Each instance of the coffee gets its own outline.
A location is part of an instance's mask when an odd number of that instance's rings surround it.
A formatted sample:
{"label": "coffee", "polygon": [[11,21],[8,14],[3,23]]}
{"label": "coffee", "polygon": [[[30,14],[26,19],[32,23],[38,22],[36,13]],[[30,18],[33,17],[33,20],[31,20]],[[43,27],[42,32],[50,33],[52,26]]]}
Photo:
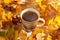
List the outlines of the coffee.
{"label": "coffee", "polygon": [[26,12],[22,15],[22,17],[25,21],[29,21],[30,22],[34,21],[38,19],[38,15],[34,12],[30,11]]}

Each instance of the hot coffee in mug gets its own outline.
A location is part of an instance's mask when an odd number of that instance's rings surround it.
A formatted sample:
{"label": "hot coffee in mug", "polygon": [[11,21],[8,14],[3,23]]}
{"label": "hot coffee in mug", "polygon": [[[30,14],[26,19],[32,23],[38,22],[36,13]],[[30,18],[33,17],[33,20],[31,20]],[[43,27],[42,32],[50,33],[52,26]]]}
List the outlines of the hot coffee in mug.
{"label": "hot coffee in mug", "polygon": [[34,12],[30,11],[25,12],[22,16],[23,20],[30,22],[36,21],[38,19],[38,15]]}
{"label": "hot coffee in mug", "polygon": [[[36,9],[32,8],[28,8],[26,9],[25,9],[21,12],[20,17],[21,15],[22,24],[25,25],[25,28],[30,29],[32,29],[36,27],[41,27],[45,24],[45,20],[42,18],[40,18],[40,14]],[[40,21],[44,22],[40,24],[37,23]]]}

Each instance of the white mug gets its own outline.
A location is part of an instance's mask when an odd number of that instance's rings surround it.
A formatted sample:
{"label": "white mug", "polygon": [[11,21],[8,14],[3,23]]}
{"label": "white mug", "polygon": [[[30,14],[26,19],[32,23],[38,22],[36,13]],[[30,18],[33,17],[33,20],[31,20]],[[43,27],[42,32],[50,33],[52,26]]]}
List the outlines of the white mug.
{"label": "white mug", "polygon": [[[26,8],[28,9],[24,9],[21,13],[20,15],[22,22],[22,24],[26,26],[27,29],[29,29],[34,26],[35,27],[41,27],[45,24],[45,20],[42,18],[40,18],[40,14],[36,9],[32,8]],[[29,12],[27,11],[33,12],[39,17],[35,20],[30,22],[25,20],[22,18],[24,13]],[[40,21],[44,22],[40,24],[37,23]]]}

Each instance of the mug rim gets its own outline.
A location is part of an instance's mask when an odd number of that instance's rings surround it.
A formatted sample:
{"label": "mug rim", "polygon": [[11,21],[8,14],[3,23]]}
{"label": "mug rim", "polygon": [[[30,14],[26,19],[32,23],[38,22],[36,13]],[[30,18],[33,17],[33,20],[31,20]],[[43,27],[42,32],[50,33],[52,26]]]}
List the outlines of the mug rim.
{"label": "mug rim", "polygon": [[[31,22],[33,22],[39,19],[40,18],[40,14],[39,11],[35,10],[37,9],[31,8],[26,8],[28,9],[24,9],[21,13],[20,16],[22,20],[23,19],[25,21],[23,18],[22,17],[22,15],[26,12],[30,11],[34,12],[38,15],[38,19],[37,19],[33,21]],[[30,22],[28,21],[26,21],[26,22]]]}

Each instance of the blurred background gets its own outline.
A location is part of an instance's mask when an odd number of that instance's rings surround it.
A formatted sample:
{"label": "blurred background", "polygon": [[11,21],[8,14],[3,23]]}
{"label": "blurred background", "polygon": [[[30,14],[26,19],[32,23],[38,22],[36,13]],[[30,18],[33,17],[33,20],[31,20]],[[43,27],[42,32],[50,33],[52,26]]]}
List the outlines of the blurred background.
{"label": "blurred background", "polygon": [[[60,40],[60,0],[0,0],[0,40]],[[40,28],[35,28],[34,31],[33,31],[31,36],[27,38],[26,34],[27,36],[27,32],[26,31],[22,29],[21,22],[21,18],[19,16],[22,10],[26,9],[27,8],[34,8],[39,11],[41,15],[40,16],[40,17],[45,19],[46,22],[44,26]]]}

